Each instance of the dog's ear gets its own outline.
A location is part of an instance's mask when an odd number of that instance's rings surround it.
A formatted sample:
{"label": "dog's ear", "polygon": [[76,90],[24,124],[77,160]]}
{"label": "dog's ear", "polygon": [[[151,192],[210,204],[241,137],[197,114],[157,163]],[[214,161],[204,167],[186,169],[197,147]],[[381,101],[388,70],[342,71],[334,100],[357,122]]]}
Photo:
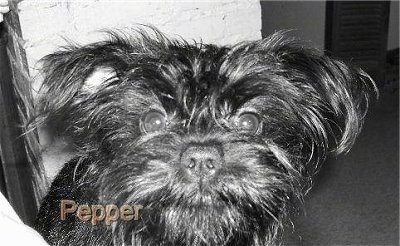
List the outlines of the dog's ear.
{"label": "dog's ear", "polygon": [[131,46],[122,40],[113,39],[115,40],[104,42],[100,42],[82,47],[74,46],[66,47],[62,50],[48,55],[41,59],[43,81],[41,89],[39,92],[39,101],[37,105],[37,116],[34,120],[36,125],[46,120],[51,120],[59,115],[68,113],[68,107],[73,104],[79,102],[79,98],[88,98],[89,94],[94,94],[101,88],[106,85],[118,82],[120,75],[127,69],[129,61],[127,61]]}
{"label": "dog's ear", "polygon": [[279,75],[284,77],[289,82],[301,93],[303,107],[299,116],[306,127],[314,134],[319,135],[316,145],[322,139],[326,139],[326,143],[322,143],[328,151],[338,154],[349,151],[361,129],[368,106],[369,99],[371,94],[377,93],[377,89],[371,77],[363,71],[348,65],[342,61],[330,57],[318,50],[303,44],[297,40],[286,37],[279,32],[268,39],[263,41],[262,45],[267,52],[272,55],[277,63],[277,70]]}
{"label": "dog's ear", "polygon": [[[309,46],[283,33],[279,32],[263,40],[244,43],[234,46],[228,54],[220,69],[227,81],[223,88],[222,97],[235,95],[235,102],[238,106],[253,98],[262,98],[262,108],[266,123],[264,130],[266,136],[279,144],[292,147],[289,148],[293,155],[302,155],[313,163],[318,163],[330,152],[338,154],[349,151],[361,129],[368,105],[370,95],[377,92],[376,86],[370,77],[363,71],[347,65],[342,61],[329,57],[322,52]],[[296,149],[301,149],[301,154],[297,153]]]}
{"label": "dog's ear", "polygon": [[91,94],[96,92],[97,91],[106,83],[107,83],[118,80],[119,79],[117,75],[116,70],[112,67],[111,67],[100,66],[95,68],[93,72],[85,79],[84,80],[81,88],[79,89],[83,92]]}

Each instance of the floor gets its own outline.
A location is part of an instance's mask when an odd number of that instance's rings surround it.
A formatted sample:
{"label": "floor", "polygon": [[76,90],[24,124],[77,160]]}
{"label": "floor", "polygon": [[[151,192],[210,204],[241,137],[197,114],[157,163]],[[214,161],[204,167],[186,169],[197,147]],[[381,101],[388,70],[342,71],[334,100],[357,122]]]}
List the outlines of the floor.
{"label": "floor", "polygon": [[304,213],[294,219],[294,232],[292,228],[286,229],[284,245],[399,245],[398,237],[399,231],[399,95],[398,91],[382,92],[379,101],[373,105],[364,125],[364,129],[350,153],[344,156],[329,160],[324,165],[315,182],[315,186],[306,197]]}

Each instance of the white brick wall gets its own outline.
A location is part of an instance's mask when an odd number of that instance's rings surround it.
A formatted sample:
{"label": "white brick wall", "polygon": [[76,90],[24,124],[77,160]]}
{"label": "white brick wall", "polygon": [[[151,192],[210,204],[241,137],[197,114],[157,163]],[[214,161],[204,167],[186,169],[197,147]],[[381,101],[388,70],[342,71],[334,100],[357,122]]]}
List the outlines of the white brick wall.
{"label": "white brick wall", "polygon": [[20,22],[26,50],[29,68],[32,75],[36,75],[37,63],[38,59],[67,43],[64,38],[83,44],[99,40],[105,37],[98,30],[106,28],[107,29],[119,28],[123,29],[132,27],[139,23],[153,25],[171,36],[181,36],[186,39],[202,40],[207,43],[224,44],[231,44],[245,40],[252,40],[261,38],[261,10],[259,0],[189,1],[153,1],[155,0],[142,1],[90,0],[80,1],[75,0],[63,1],[25,0],[18,4]]}
{"label": "white brick wall", "polygon": [[[23,43],[26,52],[29,70],[34,82],[34,97],[41,80],[38,71],[38,60],[45,55],[55,51],[59,47],[66,44],[65,38],[80,44],[85,44],[103,39],[105,37],[98,30],[116,28],[123,29],[133,27],[138,24],[151,24],[172,37],[182,37],[186,39],[193,39],[207,43],[224,44],[231,44],[245,40],[261,39],[261,8],[258,0],[189,1],[153,0],[142,1],[100,0],[71,0],[67,1],[47,0],[24,0],[18,4]],[[39,133],[43,151],[43,160],[47,175],[51,178],[55,175],[63,163],[73,156],[63,141],[55,140],[44,132]]]}

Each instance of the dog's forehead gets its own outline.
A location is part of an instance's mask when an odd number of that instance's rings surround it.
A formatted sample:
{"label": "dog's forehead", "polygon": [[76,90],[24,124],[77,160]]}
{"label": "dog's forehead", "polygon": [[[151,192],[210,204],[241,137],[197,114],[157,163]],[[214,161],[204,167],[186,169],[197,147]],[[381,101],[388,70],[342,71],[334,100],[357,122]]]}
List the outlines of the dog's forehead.
{"label": "dog's forehead", "polygon": [[[219,106],[226,103],[241,104],[253,98],[251,97],[247,98],[246,93],[251,90],[252,84],[246,85],[246,91],[234,89],[236,85],[246,83],[246,75],[250,81],[251,68],[249,69],[249,62],[244,55],[241,57],[234,56],[231,49],[226,47],[219,47],[212,45],[204,45],[200,47],[195,46],[179,47],[174,47],[166,51],[155,59],[143,64],[141,69],[144,79],[143,84],[157,96],[162,105],[180,107],[188,111],[196,111]],[[253,60],[250,65],[255,65]]]}
{"label": "dog's forehead", "polygon": [[213,46],[200,48],[190,47],[182,48],[176,47],[165,52],[155,59],[151,59],[141,64],[139,68],[135,67],[128,79],[136,85],[140,85],[158,97],[163,104],[168,104],[173,103],[177,106],[191,107],[195,105],[203,104],[207,100],[218,95],[226,79],[219,72],[225,52],[221,49]]}

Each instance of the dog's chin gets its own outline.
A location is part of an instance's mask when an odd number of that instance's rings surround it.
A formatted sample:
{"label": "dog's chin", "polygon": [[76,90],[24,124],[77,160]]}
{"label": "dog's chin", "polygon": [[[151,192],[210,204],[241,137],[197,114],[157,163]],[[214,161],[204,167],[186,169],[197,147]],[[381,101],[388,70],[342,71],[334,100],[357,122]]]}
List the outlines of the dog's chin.
{"label": "dog's chin", "polygon": [[144,208],[141,215],[141,219],[136,226],[123,226],[121,223],[117,231],[120,230],[125,242],[129,245],[136,245],[134,241],[140,242],[145,245],[245,245],[249,242],[259,241],[264,242],[272,240],[280,226],[278,222],[270,218],[256,217],[254,213],[250,211],[244,211],[236,207],[230,207],[225,205],[207,206],[198,206],[188,207],[173,207],[175,206],[164,207],[162,211],[156,211],[150,208]]}
{"label": "dog's chin", "polygon": [[234,198],[221,195],[225,192],[219,192],[210,188],[201,188],[193,188],[192,192],[183,197],[176,197],[176,194],[171,193],[160,196],[154,195],[148,198],[147,203],[143,204],[143,209],[141,212],[141,219],[135,223],[128,224],[118,223],[115,228],[126,244],[136,245],[135,242],[140,242],[145,245],[246,245],[250,242],[272,242],[281,226],[282,211],[277,208],[273,211],[272,205],[261,204],[257,201],[251,200],[235,200]]}

